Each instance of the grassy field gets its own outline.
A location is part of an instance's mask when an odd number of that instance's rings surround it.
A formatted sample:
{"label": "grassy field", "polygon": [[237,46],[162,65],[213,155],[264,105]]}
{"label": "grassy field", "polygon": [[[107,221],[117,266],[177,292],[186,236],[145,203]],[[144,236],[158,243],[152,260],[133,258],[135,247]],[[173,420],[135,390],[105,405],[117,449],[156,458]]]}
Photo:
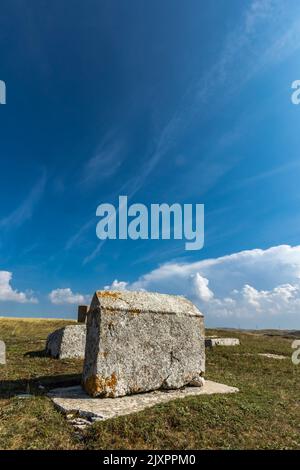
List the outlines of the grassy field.
{"label": "grassy field", "polygon": [[[42,353],[48,333],[71,322],[44,320],[34,320],[0,319],[0,338],[7,342],[7,366],[0,366],[0,449],[289,449],[300,448],[300,366],[293,365],[291,359],[291,342],[298,335],[290,336],[286,333],[280,334],[270,331],[264,333],[217,331],[219,336],[232,336],[240,338],[241,346],[232,348],[220,347],[207,351],[207,378],[240,388],[240,394],[191,397],[156,406],[140,413],[95,424],[78,433],[56,409],[45,395],[48,389],[62,385],[74,385],[80,382],[81,361],[59,360],[43,357]],[[273,353],[287,356],[282,361],[263,357],[257,353]],[[17,397],[22,392],[30,392],[34,397],[28,398]],[[208,330],[206,334],[217,334],[212,330]]]}

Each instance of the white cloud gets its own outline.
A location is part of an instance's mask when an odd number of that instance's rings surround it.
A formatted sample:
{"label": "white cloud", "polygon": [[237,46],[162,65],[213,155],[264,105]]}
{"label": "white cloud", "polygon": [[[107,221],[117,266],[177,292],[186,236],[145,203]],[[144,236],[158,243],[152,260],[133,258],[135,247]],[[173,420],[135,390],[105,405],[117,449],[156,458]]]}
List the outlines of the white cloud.
{"label": "white cloud", "polygon": [[233,290],[230,297],[213,299],[208,309],[208,313],[217,317],[235,317],[238,319],[255,319],[261,321],[270,318],[279,318],[283,323],[286,316],[295,315],[300,316],[300,281],[293,284],[285,284],[279,285],[269,290],[259,290],[247,284],[240,290]]}
{"label": "white cloud", "polygon": [[208,288],[209,280],[202,276],[198,273],[196,273],[193,278],[193,280],[195,291],[195,295],[200,299],[206,302],[213,299],[214,295],[212,291]]}
{"label": "white cloud", "polygon": [[20,303],[38,303],[38,300],[31,295],[33,294],[29,291],[25,292],[20,292],[12,288],[11,284],[12,277],[12,273],[7,271],[0,271],[0,301],[10,301]]}
{"label": "white cloud", "polygon": [[300,246],[281,245],[264,250],[258,249],[243,251],[222,257],[203,260],[192,263],[182,263],[174,262],[166,263],[150,272],[145,274],[131,284],[115,281],[116,285],[122,284],[125,289],[154,291],[185,295],[198,305],[208,319],[234,319],[238,322],[245,319],[266,323],[270,320],[282,323],[289,316],[300,320]]}
{"label": "white cloud", "polygon": [[50,301],[54,304],[58,305],[67,304],[84,304],[84,303],[89,301],[90,299],[89,297],[78,293],[73,293],[71,289],[69,288],[59,288],[51,291],[49,295]]}
{"label": "white cloud", "polygon": [[118,281],[117,279],[115,280],[114,280],[112,284],[104,287],[105,290],[120,290],[118,291],[126,290],[128,287],[128,283],[123,281]]}

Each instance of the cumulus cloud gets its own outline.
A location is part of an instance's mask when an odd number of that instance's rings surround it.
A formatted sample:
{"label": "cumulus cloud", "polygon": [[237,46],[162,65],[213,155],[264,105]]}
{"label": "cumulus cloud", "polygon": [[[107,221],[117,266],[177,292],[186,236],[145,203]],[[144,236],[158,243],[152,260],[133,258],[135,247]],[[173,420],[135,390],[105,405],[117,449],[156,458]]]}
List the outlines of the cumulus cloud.
{"label": "cumulus cloud", "polygon": [[71,289],[69,288],[59,288],[51,291],[49,295],[50,301],[54,304],[58,305],[67,304],[84,304],[84,303],[89,301],[90,300],[88,296],[77,293],[73,293]]}
{"label": "cumulus cloud", "polygon": [[38,303],[38,299],[34,298],[31,291],[23,292],[18,291],[12,288],[11,283],[12,277],[12,273],[7,271],[0,271],[0,301],[10,301],[20,303]]}
{"label": "cumulus cloud", "polygon": [[190,263],[169,262],[162,265],[150,272],[145,274],[131,284],[114,281],[118,284],[124,284],[124,288],[135,290],[149,290],[184,295],[196,303],[208,318],[229,318],[238,320],[249,319],[263,321],[275,318],[284,322],[288,315],[300,320],[300,246],[280,245],[265,250],[259,249],[247,250],[221,257],[208,259]]}
{"label": "cumulus cloud", "polygon": [[208,288],[209,280],[202,276],[197,272],[194,276],[195,277],[192,276],[195,291],[195,295],[201,300],[205,301],[206,302],[213,299],[214,295],[214,293]]}
{"label": "cumulus cloud", "polygon": [[126,290],[128,287],[128,283],[123,281],[118,281],[116,278],[111,285],[104,286],[104,289],[107,290],[120,290],[118,291]]}

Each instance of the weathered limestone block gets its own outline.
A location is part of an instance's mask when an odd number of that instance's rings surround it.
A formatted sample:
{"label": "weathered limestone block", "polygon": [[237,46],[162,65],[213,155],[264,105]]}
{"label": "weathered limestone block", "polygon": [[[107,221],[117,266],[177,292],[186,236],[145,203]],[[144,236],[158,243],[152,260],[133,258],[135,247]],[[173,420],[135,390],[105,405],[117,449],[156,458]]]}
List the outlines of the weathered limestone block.
{"label": "weathered limestone block", "polygon": [[90,396],[115,397],[159,389],[176,389],[189,384],[200,386],[205,382],[202,378],[205,368],[204,323],[203,316],[195,306],[184,297],[145,292],[115,291],[97,291],[94,296],[88,313],[86,350],[83,373],[83,387]]}
{"label": "weathered limestone block", "polygon": [[86,331],[86,324],[77,324],[75,325],[69,325],[55,331],[48,336],[46,344],[46,353],[51,356],[55,358],[63,359],[68,358],[84,358],[85,353]]}
{"label": "weathered limestone block", "polygon": [[240,344],[240,342],[238,338],[219,338],[213,337],[215,338],[206,338],[205,341],[205,345],[206,347],[223,346],[236,346]]}
{"label": "weathered limestone block", "polygon": [[0,364],[5,365],[6,363],[6,346],[4,342],[5,341],[0,340]]}
{"label": "weathered limestone block", "polygon": [[78,308],[78,323],[85,323],[86,321],[87,314],[88,310],[88,306],[86,305],[79,305]]}

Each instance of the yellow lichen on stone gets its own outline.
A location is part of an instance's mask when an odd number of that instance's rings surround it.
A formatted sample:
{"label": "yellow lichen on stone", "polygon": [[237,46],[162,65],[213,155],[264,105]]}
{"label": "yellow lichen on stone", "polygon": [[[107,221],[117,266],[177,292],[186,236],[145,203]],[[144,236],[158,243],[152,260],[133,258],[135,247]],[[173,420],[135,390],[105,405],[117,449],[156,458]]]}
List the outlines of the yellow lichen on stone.
{"label": "yellow lichen on stone", "polygon": [[113,374],[109,377],[104,378],[93,375],[86,379],[83,385],[84,390],[91,396],[94,397],[99,396],[103,396],[114,397],[117,382],[116,373],[111,373]]}
{"label": "yellow lichen on stone", "polygon": [[110,297],[115,299],[120,297],[120,293],[115,291],[98,291],[97,294],[101,297]]}

